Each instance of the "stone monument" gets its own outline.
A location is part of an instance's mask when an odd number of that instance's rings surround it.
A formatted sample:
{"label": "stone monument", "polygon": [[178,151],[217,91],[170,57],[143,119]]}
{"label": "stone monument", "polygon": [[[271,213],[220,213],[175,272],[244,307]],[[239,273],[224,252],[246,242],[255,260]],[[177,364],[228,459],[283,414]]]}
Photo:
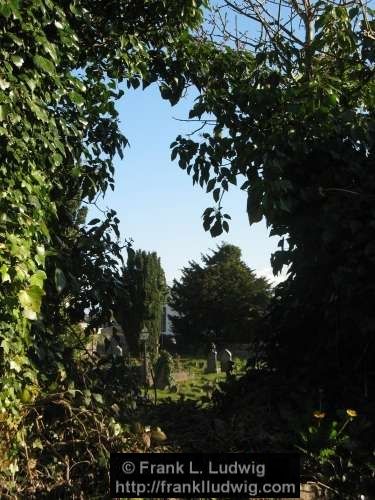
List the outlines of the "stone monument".
{"label": "stone monument", "polygon": [[206,373],[216,373],[218,372],[217,365],[217,354],[216,347],[214,343],[212,343],[208,355],[207,360],[207,364]]}
{"label": "stone monument", "polygon": [[173,372],[174,364],[173,357],[166,351],[161,351],[158,359],[155,366],[155,384],[156,388],[164,390],[174,384],[174,379]]}
{"label": "stone monument", "polygon": [[159,389],[164,390],[169,384],[169,371],[167,366],[163,363],[162,363],[157,367],[156,374],[156,378],[155,382],[156,384],[156,388]]}
{"label": "stone monument", "polygon": [[221,366],[221,370],[222,372],[226,372],[232,368],[233,367],[232,354],[228,349],[226,349],[221,353],[220,360]]}

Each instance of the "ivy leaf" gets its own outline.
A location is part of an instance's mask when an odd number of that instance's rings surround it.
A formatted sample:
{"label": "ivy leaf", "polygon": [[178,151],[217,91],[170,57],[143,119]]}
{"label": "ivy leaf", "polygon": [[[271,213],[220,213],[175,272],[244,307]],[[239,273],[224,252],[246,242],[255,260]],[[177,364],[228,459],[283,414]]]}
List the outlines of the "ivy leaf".
{"label": "ivy leaf", "polygon": [[5,104],[1,104],[0,107],[0,122],[5,120],[9,113],[9,106]]}
{"label": "ivy leaf", "polygon": [[40,270],[39,270],[31,276],[30,281],[30,285],[33,285],[43,289],[43,285],[44,281],[47,277],[46,273],[44,271]]}
{"label": "ivy leaf", "polygon": [[97,393],[93,393],[92,395],[93,397],[98,403],[103,404],[104,404],[103,398],[101,394]]}
{"label": "ivy leaf", "polygon": [[63,160],[63,159],[62,155],[56,152],[52,155],[53,164],[56,166],[60,166]]}
{"label": "ivy leaf", "polygon": [[6,90],[8,87],[9,89],[10,83],[5,80],[1,78],[0,79],[0,89],[2,90]]}
{"label": "ivy leaf", "polygon": [[9,267],[4,264],[2,264],[2,265],[0,268],[1,279],[3,283],[5,282],[9,282],[11,281],[10,276],[8,273]]}
{"label": "ivy leaf", "polygon": [[18,373],[22,370],[21,365],[16,361],[18,360],[10,360],[9,365],[11,370],[13,370],[17,372]]}
{"label": "ivy leaf", "polygon": [[36,248],[37,254],[35,257],[35,261],[39,264],[43,266],[45,262],[45,249],[43,245],[38,245]]}
{"label": "ivy leaf", "polygon": [[72,102],[76,104],[77,106],[81,107],[85,102],[85,100],[82,95],[74,91],[71,91],[69,95]]}
{"label": "ivy leaf", "polygon": [[43,450],[43,446],[42,441],[38,438],[36,439],[32,442],[32,448],[37,449]]}
{"label": "ivy leaf", "polygon": [[55,67],[53,63],[48,59],[44,57],[39,55],[35,55],[33,59],[35,65],[43,71],[49,74],[49,75],[54,76],[55,74]]}
{"label": "ivy leaf", "polygon": [[0,14],[7,18],[11,15],[12,12],[10,6],[4,3],[5,4],[0,4]]}
{"label": "ivy leaf", "polygon": [[40,311],[42,296],[44,295],[44,291],[38,286],[32,285],[26,289],[19,292],[18,297],[21,304],[23,308],[23,315],[28,319],[33,320],[37,319],[37,315]]}
{"label": "ivy leaf", "polygon": [[19,8],[20,6],[20,0],[9,0],[9,2],[8,2],[14,14]]}
{"label": "ivy leaf", "polygon": [[11,59],[13,63],[16,67],[21,68],[24,62],[24,61],[22,57],[17,55],[13,55],[11,58]]}

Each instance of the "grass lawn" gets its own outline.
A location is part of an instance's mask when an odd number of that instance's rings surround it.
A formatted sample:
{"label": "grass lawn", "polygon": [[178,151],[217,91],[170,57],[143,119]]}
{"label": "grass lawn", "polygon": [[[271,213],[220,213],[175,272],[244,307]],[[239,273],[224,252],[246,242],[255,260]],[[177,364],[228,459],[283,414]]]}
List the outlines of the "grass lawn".
{"label": "grass lawn", "polygon": [[[226,379],[226,374],[220,372],[216,374],[214,373],[206,374],[205,370],[207,363],[205,359],[201,357],[176,357],[175,377],[176,383],[175,393],[168,388],[164,390],[157,390],[157,401],[162,402],[168,399],[173,401],[193,399],[197,400],[210,395],[215,387],[217,383]],[[243,374],[246,362],[238,358],[234,358],[235,365],[233,374],[238,375]],[[154,388],[149,388],[149,396],[153,398],[154,392]]]}

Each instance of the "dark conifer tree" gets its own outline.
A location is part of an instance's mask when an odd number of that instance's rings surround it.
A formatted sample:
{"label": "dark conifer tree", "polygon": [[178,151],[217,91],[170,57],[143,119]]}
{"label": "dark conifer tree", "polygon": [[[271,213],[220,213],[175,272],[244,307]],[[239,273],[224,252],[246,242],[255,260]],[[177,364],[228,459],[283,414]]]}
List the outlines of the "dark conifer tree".
{"label": "dark conifer tree", "polygon": [[130,251],[127,264],[123,271],[123,279],[125,290],[125,295],[118,305],[118,316],[126,335],[131,352],[136,355],[139,355],[140,345],[139,334],[145,326],[149,332],[149,337],[147,343],[149,352],[153,358],[158,352],[159,339],[161,332],[161,319],[163,304],[165,303],[167,292],[167,286],[164,272],[159,258],[155,252],[148,252],[139,250],[134,253]]}

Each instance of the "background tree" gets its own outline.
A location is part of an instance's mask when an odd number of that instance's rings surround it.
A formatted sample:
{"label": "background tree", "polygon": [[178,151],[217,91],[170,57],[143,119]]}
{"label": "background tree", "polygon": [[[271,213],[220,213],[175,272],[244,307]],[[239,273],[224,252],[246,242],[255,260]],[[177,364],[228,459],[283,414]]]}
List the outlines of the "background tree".
{"label": "background tree", "polygon": [[236,246],[223,243],[212,254],[202,255],[203,266],[193,261],[183,269],[181,281],[174,280],[171,295],[170,305],[179,315],[171,318],[176,333],[181,335],[181,339],[184,344],[198,346],[208,341],[227,343],[236,342],[250,342],[254,340],[258,331],[259,324],[267,308],[271,294],[268,282],[262,277],[258,278],[255,274],[241,259],[241,250]]}
{"label": "background tree", "polygon": [[123,270],[122,280],[125,293],[119,300],[116,309],[119,320],[124,330],[131,352],[135,355],[139,355],[141,344],[139,339],[139,335],[144,326],[150,333],[147,343],[148,351],[153,358],[157,355],[159,346],[159,338],[161,334],[161,323],[163,307],[165,303],[168,291],[164,272],[159,258],[155,252],[148,252],[139,250],[135,252],[129,252],[127,265]]}
{"label": "background tree", "polygon": [[[373,425],[375,373],[372,367],[375,356],[373,299],[375,295],[373,278],[375,261],[373,237],[375,188],[374,162],[375,98],[375,29],[373,2],[362,2],[294,0],[289,1],[223,0],[212,15],[210,30],[201,31],[194,65],[190,65],[191,77],[201,92],[190,113],[190,118],[201,123],[199,137],[178,137],[172,148],[172,158],[178,157],[180,167],[187,170],[193,181],[212,193],[215,205],[203,213],[204,226],[214,237],[228,230],[228,217],[222,213],[226,190],[238,183],[247,196],[247,209],[250,225],[265,219],[273,235],[280,236],[279,247],[271,259],[275,274],[287,265],[289,278],[277,287],[266,323],[269,362],[276,371],[270,373],[249,371],[240,382],[227,386],[219,411],[246,429],[260,427],[258,436],[273,431],[269,446],[274,451],[278,446],[277,429],[290,435],[281,440],[284,450],[303,436],[307,469],[316,471],[313,477],[335,489],[338,498],[353,498],[360,489],[370,497],[374,496],[372,458],[375,429]],[[341,408],[357,408],[362,416],[341,448],[330,440],[340,434],[333,430]],[[311,416],[315,408],[322,408],[328,434],[310,454]],[[240,447],[255,446],[242,435]],[[366,437],[359,437],[365,427]],[[268,448],[261,442],[260,450]]]}
{"label": "background tree", "polygon": [[[179,155],[179,166],[192,175],[193,181],[212,193],[216,205],[204,212],[204,226],[214,237],[228,230],[228,216],[221,213],[225,192],[238,182],[247,195],[247,210],[250,224],[258,222],[264,217],[273,235],[280,235],[279,248],[271,257],[275,274],[288,265],[288,280],[278,287],[269,324],[270,346],[274,365],[291,376],[312,385],[316,394],[322,386],[337,400],[349,398],[366,401],[375,382],[370,365],[375,353],[373,330],[375,315],[369,297],[374,297],[374,248],[371,228],[375,222],[372,207],[375,192],[374,161],[375,91],[374,80],[374,11],[360,3],[280,1],[277,10],[273,2],[237,1],[221,3],[210,33],[203,33],[197,45],[196,65],[190,65],[191,80],[202,90],[189,116],[207,126],[198,139],[178,137],[172,148],[172,159]],[[225,15],[238,15],[237,31],[234,23],[225,23]]]}

